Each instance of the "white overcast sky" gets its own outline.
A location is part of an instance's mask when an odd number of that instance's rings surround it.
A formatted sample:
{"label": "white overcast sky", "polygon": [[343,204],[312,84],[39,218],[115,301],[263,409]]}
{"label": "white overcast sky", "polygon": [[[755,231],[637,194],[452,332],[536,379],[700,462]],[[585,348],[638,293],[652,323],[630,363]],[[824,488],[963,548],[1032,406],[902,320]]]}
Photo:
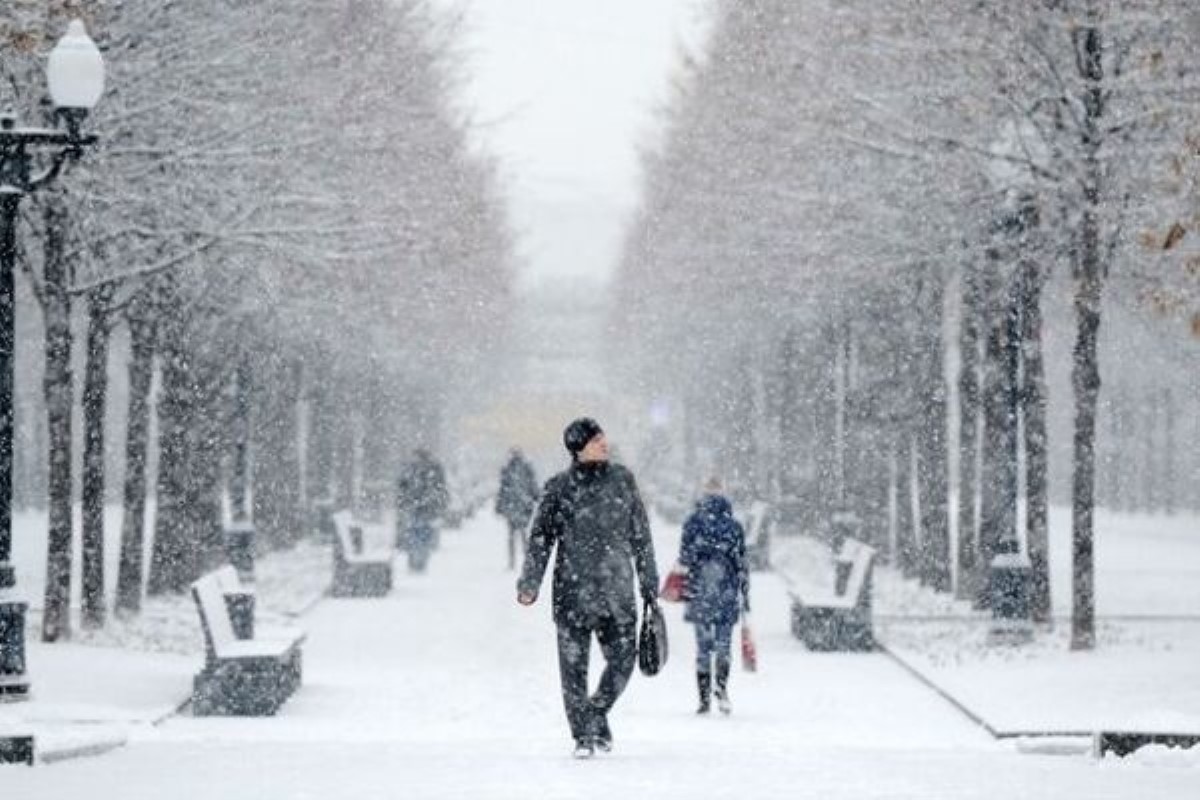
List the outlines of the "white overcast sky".
{"label": "white overcast sky", "polygon": [[485,147],[499,158],[526,269],[522,280],[527,284],[560,277],[606,279],[617,259],[624,222],[636,203],[639,186],[637,145],[655,136],[660,108],[670,79],[684,53],[698,54],[702,48],[712,0],[435,0],[440,7],[465,9],[464,52],[467,70],[464,102],[472,111]]}

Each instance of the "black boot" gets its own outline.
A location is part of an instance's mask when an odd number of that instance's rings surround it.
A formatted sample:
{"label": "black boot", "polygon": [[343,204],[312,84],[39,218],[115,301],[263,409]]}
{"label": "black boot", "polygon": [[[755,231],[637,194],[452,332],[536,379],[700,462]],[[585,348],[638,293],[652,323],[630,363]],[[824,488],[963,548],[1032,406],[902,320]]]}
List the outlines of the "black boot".
{"label": "black boot", "polygon": [[595,729],[594,744],[596,749],[602,752],[607,753],[612,751],[613,743],[613,739],[606,713],[595,711]]}
{"label": "black boot", "polygon": [[696,714],[707,714],[710,710],[710,699],[712,684],[712,678],[711,673],[703,672],[697,672],[697,683],[699,692],[700,702]]}
{"label": "black boot", "polygon": [[731,713],[732,709],[728,694],[728,681],[730,669],[730,662],[726,659],[718,659],[716,673],[716,686],[715,695],[717,699],[718,707],[721,712],[727,715]]}

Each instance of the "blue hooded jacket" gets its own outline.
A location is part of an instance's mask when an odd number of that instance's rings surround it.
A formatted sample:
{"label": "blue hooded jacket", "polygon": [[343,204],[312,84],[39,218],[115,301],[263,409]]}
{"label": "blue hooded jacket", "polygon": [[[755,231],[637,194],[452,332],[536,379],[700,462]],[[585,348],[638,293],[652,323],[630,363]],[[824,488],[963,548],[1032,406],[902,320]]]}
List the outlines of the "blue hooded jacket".
{"label": "blue hooded jacket", "polygon": [[694,511],[684,524],[679,563],[687,570],[687,605],[685,620],[695,623],[732,625],[736,623],[743,607],[749,611],[749,585],[744,532],[742,526],[733,516],[730,502],[723,496],[712,494],[700,498]]}

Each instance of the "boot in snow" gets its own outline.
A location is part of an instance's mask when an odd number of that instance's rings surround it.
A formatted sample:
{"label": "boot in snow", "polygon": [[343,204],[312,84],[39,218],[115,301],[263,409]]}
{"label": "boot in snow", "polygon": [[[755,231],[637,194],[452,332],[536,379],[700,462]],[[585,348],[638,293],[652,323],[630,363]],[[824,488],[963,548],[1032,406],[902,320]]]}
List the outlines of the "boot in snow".
{"label": "boot in snow", "polygon": [[573,753],[573,757],[577,759],[589,759],[593,757],[595,752],[595,748],[592,739],[577,739]]}
{"label": "boot in snow", "polygon": [[728,694],[728,681],[730,668],[729,661],[721,660],[717,662],[716,684],[715,695],[717,700],[718,708],[722,714],[729,715],[733,709]]}
{"label": "boot in snow", "polygon": [[613,743],[611,730],[608,723],[607,715],[597,712],[596,730],[596,734],[593,741],[594,747],[601,752],[607,753],[612,751]]}
{"label": "boot in snow", "polygon": [[696,713],[700,715],[709,713],[711,707],[710,702],[712,683],[712,678],[711,673],[703,672],[697,672],[696,676],[700,702]]}

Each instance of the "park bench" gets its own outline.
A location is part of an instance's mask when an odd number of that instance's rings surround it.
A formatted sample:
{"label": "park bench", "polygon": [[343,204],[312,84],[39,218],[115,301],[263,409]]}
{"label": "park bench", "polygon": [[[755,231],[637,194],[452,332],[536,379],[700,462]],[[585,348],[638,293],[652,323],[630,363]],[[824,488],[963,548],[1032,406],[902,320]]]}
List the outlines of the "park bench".
{"label": "park bench", "polygon": [[802,596],[796,589],[792,590],[792,631],[810,650],[829,651],[862,651],[874,649],[871,601],[875,549],[855,539],[845,538],[835,559],[835,581],[832,593],[805,592]]}
{"label": "park bench", "polygon": [[193,679],[192,711],[195,716],[222,715],[260,716],[274,714],[300,685],[302,668],[301,646],[305,638],[303,632],[293,629],[277,629],[253,638],[239,638],[230,617],[229,593],[237,595],[237,575],[229,566],[203,576],[191,585],[191,593],[199,614],[206,645],[205,667]]}
{"label": "park bench", "polygon": [[23,764],[32,766],[34,762],[34,737],[31,733],[23,731],[10,731],[0,728],[0,764]]}
{"label": "park bench", "polygon": [[355,519],[348,510],[333,514],[334,532],[333,546],[334,574],[330,592],[334,597],[371,597],[386,596],[391,590],[393,583],[393,549],[390,535],[384,524],[367,524]]}

